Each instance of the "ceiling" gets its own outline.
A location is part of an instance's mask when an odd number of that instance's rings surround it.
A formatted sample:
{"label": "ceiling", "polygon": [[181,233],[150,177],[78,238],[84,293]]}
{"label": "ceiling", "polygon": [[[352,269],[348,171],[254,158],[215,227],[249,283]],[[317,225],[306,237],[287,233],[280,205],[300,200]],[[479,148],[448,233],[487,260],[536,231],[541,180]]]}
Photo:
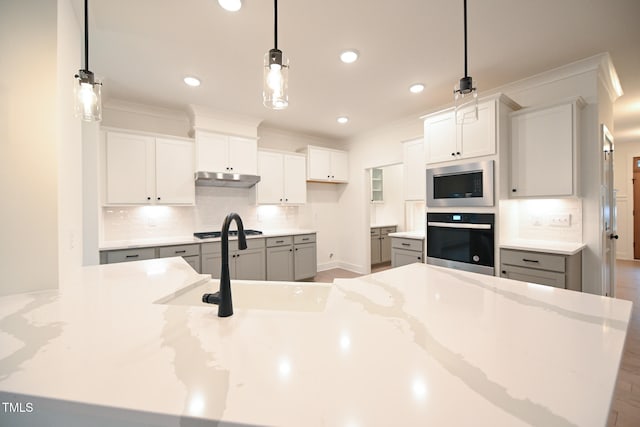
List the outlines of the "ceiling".
{"label": "ceiling", "polygon": [[[453,86],[464,74],[463,31],[463,1],[446,0],[321,0],[280,0],[278,46],[290,59],[289,86],[289,108],[277,112],[262,107],[262,67],[264,54],[273,46],[273,2],[269,0],[244,0],[242,10],[234,13],[223,10],[216,0],[111,0],[89,2],[90,30],[90,69],[103,79],[106,102],[115,99],[187,111],[187,104],[199,104],[229,112],[263,119],[266,126],[341,140],[383,124],[421,113],[451,102]],[[640,4],[639,0],[468,0],[469,72],[481,92],[602,52],[610,52],[625,94],[615,104],[615,142],[640,140]],[[360,51],[360,59],[351,65],[339,61],[340,51],[351,47]],[[202,79],[201,87],[187,87],[181,79],[188,74]],[[419,81],[427,86],[421,94],[409,93],[408,86]],[[347,125],[338,124],[335,119],[344,114],[351,119]],[[77,16],[82,16],[82,1],[74,0]]]}

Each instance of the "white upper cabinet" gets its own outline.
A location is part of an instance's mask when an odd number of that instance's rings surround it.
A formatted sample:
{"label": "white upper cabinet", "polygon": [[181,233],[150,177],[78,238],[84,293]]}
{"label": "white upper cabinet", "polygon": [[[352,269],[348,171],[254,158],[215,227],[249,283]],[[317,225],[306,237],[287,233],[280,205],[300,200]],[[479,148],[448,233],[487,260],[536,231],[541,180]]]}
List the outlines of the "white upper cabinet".
{"label": "white upper cabinet", "polygon": [[306,160],[303,155],[289,154],[284,154],[284,190],[285,202],[289,204],[302,204],[306,203],[307,199],[306,168]]}
{"label": "white upper cabinet", "polygon": [[258,150],[258,173],[261,179],[257,186],[257,204],[302,204],[306,203],[306,163],[304,155],[263,150]]}
{"label": "white upper cabinet", "polygon": [[106,135],[104,148],[105,192],[104,203],[112,205],[145,204],[195,204],[194,167],[194,149],[192,141],[147,135],[108,131]]}
{"label": "white upper cabinet", "polygon": [[175,204],[195,204],[194,170],[194,148],[192,142],[165,138],[156,138],[155,148],[156,152],[156,200],[158,203]]}
{"label": "white upper cabinet", "polygon": [[455,160],[457,151],[459,151],[456,136],[455,116],[453,109],[430,117],[426,118],[424,122],[424,127],[425,155],[426,163],[434,163]]}
{"label": "white upper cabinet", "polygon": [[403,149],[404,179],[404,196],[405,200],[425,200],[426,194],[426,178],[424,156],[424,140],[420,138],[414,140],[403,142]]}
{"label": "white upper cabinet", "polygon": [[583,104],[580,98],[548,106],[523,109],[511,114],[511,142],[512,146],[511,183],[511,197],[543,197],[574,196],[578,195],[578,170],[577,141],[579,110]]}
{"label": "white upper cabinet", "polygon": [[334,182],[348,182],[348,153],[343,151],[313,146],[308,146],[306,150],[307,160],[307,181]]}
{"label": "white upper cabinet", "polygon": [[232,173],[257,175],[257,143],[256,139],[232,136],[199,130],[196,130],[196,169],[199,171]]}
{"label": "white upper cabinet", "polygon": [[478,119],[456,124],[454,109],[450,109],[426,117],[424,121],[425,149],[425,157],[426,163],[436,163],[496,154],[496,100],[492,98],[478,103]]}

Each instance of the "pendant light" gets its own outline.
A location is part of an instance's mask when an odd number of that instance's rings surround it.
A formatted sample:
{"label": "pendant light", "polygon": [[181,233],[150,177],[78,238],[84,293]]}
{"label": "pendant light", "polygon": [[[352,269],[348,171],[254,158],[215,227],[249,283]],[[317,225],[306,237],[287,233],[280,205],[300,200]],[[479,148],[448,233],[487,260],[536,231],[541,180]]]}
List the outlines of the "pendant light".
{"label": "pendant light", "polygon": [[478,110],[477,87],[474,86],[472,77],[468,76],[467,67],[467,1],[463,0],[464,10],[464,70],[465,76],[459,80],[459,85],[454,87],[454,98],[456,123],[461,124],[477,120],[478,116]]}
{"label": "pendant light", "polygon": [[85,68],[80,70],[75,76],[79,83],[75,87],[75,115],[85,121],[100,121],[102,112],[101,103],[101,83],[96,81],[93,72],[89,71],[89,60],[88,23],[88,0],[84,0],[84,10],[85,32],[84,36],[85,58]]}
{"label": "pendant light", "polygon": [[277,0],[274,0],[274,48],[270,50],[264,57],[263,91],[263,103],[265,107],[277,110],[285,109],[288,105],[288,73],[289,63],[288,59],[277,46]]}

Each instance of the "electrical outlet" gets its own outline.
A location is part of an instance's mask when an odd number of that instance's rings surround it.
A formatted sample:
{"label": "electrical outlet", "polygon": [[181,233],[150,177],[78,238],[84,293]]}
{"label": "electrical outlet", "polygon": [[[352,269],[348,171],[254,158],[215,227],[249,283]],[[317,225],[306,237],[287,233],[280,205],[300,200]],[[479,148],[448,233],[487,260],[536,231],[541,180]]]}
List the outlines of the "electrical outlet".
{"label": "electrical outlet", "polygon": [[567,213],[565,214],[556,214],[550,215],[549,220],[550,225],[556,227],[570,227],[571,225],[571,215]]}
{"label": "electrical outlet", "polygon": [[531,215],[530,218],[530,224],[533,226],[542,226],[543,224],[542,216],[538,215]]}

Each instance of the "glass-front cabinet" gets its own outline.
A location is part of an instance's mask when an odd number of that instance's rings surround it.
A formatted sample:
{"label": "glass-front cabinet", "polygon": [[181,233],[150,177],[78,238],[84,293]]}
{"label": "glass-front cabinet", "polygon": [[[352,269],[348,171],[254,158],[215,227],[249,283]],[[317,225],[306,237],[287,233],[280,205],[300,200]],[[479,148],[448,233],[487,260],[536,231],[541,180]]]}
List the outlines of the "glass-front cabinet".
{"label": "glass-front cabinet", "polygon": [[373,168],[371,171],[371,203],[381,203],[384,201],[383,196],[383,170],[380,168]]}

